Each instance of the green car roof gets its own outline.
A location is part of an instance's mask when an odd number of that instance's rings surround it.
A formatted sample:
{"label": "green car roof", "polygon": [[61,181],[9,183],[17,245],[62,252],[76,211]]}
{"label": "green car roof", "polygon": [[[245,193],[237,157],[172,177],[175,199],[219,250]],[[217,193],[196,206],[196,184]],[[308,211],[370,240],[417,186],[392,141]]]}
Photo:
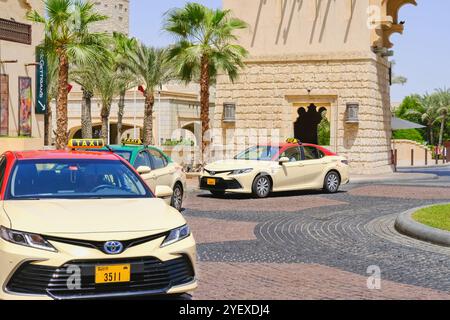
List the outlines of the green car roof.
{"label": "green car roof", "polygon": [[[167,155],[160,149],[152,146],[134,145],[110,145],[109,148],[116,152],[129,152],[131,155],[129,163],[130,162],[133,166],[139,152],[143,150],[154,150],[160,152],[166,159],[169,163],[173,162],[171,158]],[[101,150],[107,151],[110,149],[106,148],[106,147]]]}

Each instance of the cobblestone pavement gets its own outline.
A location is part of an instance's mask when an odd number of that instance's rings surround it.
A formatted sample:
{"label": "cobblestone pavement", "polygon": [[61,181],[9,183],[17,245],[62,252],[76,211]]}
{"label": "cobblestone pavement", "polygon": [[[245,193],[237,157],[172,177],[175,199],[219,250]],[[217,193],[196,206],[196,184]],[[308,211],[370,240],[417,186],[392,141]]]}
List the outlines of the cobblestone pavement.
{"label": "cobblestone pavement", "polygon": [[[190,195],[186,205],[185,214],[197,238],[199,259],[199,288],[193,296],[197,299],[450,299],[450,249],[411,239],[396,232],[394,225],[396,214],[418,206],[450,201],[450,192],[441,187],[443,181],[435,180],[435,186],[428,183],[423,187],[416,181],[415,187],[383,185],[346,186],[341,193],[330,195],[307,192],[280,194],[261,202],[239,196],[215,200],[205,193],[197,192]],[[382,286],[380,291],[367,289],[368,271],[369,266],[377,266],[381,269]]]}

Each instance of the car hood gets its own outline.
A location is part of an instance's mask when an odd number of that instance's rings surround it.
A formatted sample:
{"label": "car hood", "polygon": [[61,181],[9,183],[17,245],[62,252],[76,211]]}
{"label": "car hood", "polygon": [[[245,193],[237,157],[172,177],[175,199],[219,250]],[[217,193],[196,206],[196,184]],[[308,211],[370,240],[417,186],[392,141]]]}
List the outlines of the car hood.
{"label": "car hood", "polygon": [[243,160],[226,160],[222,161],[219,161],[208,165],[204,168],[209,171],[216,171],[221,172],[219,171],[234,170],[241,169],[258,168],[275,166],[279,165],[276,162],[270,161]]}
{"label": "car hood", "polygon": [[107,199],[85,200],[50,200],[4,201],[4,209],[10,221],[10,228],[15,230],[45,235],[71,235],[113,233],[143,233],[152,234],[167,231],[183,225],[187,222],[179,212],[167,205],[162,199]]}

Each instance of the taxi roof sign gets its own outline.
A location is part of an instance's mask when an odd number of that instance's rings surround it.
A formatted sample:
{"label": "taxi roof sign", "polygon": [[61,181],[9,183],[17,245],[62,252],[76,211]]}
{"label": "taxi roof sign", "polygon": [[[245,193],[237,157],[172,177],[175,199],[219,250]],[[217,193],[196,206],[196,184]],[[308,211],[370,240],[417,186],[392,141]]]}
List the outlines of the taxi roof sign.
{"label": "taxi roof sign", "polygon": [[293,144],[297,144],[302,145],[302,143],[299,139],[295,138],[288,138],[286,141],[286,143]]}
{"label": "taxi roof sign", "polygon": [[140,145],[140,146],[144,145],[142,140],[140,139],[123,139],[122,142],[123,145]]}
{"label": "taxi roof sign", "polygon": [[68,146],[69,148],[76,149],[100,149],[106,146],[103,139],[73,139],[69,141]]}

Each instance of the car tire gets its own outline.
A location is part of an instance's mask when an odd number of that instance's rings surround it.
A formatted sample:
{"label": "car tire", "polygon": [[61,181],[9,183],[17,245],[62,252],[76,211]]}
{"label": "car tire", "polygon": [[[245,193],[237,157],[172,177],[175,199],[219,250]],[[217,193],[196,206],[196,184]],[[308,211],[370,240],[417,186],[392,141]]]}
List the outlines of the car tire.
{"label": "car tire", "polygon": [[340,176],[337,172],[333,171],[330,171],[326,176],[324,182],[324,191],[331,194],[333,193],[337,193],[339,191],[340,183],[341,185],[341,180]]}
{"label": "car tire", "polygon": [[210,191],[211,194],[215,197],[223,197],[225,194],[225,192],[223,191]]}
{"label": "car tire", "polygon": [[260,198],[266,198],[270,195],[272,188],[272,183],[270,177],[267,175],[260,175],[254,180],[252,188],[253,194],[255,197]]}
{"label": "car tire", "polygon": [[184,192],[182,185],[180,183],[176,183],[173,190],[173,195],[171,201],[171,206],[181,212],[182,209]]}

